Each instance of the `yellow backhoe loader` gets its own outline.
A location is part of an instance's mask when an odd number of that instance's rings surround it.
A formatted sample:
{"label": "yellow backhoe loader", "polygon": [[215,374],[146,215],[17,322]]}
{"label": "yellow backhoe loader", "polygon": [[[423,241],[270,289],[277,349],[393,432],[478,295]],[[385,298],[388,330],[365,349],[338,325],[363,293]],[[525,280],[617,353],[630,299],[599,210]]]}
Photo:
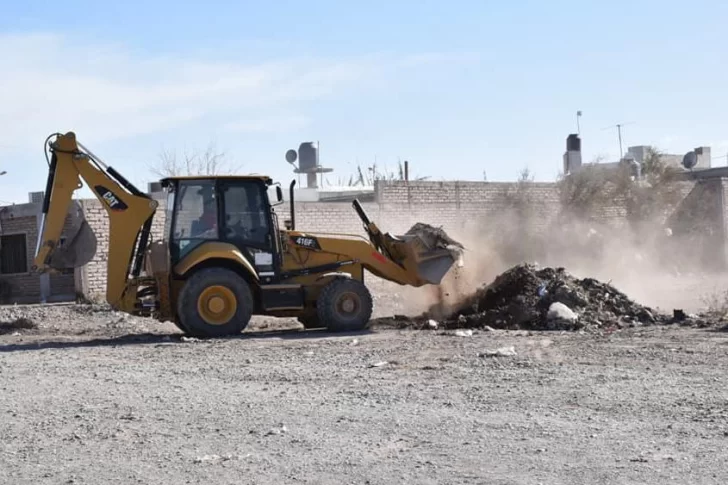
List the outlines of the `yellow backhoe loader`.
{"label": "yellow backhoe loader", "polygon": [[265,175],[168,177],[160,181],[167,195],[164,218],[164,238],[153,241],[152,224],[159,204],[77,141],[74,132],[52,134],[45,142],[49,169],[34,269],[40,272],[83,266],[91,261],[96,251],[96,238],[86,221],[74,216],[68,225],[73,193],[85,183],[103,204],[109,218],[106,300],[116,310],[173,322],[185,333],[196,336],[211,337],[240,334],[254,314],[297,318],[307,328],[327,328],[332,331],[350,331],[365,328],[372,317],[373,300],[364,282],[365,270],[387,280],[410,286],[438,285],[454,264],[462,259],[462,246],[438,229],[420,223],[402,237],[384,233],[367,216],[357,199],[352,203],[369,237],[343,234],[313,233],[295,229],[294,182],[290,184],[290,220],[281,229],[274,207],[283,203],[282,187]]}

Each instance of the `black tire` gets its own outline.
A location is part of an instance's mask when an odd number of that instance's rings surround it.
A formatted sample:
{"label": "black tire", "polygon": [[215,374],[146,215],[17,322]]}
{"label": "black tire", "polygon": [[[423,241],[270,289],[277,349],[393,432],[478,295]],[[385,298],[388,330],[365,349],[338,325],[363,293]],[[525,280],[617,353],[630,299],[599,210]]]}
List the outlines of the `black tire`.
{"label": "black tire", "polygon": [[317,315],[309,315],[305,316],[300,316],[297,318],[298,322],[302,324],[305,329],[317,329],[326,327],[320,321]]}
{"label": "black tire", "polygon": [[182,324],[180,320],[179,319],[179,315],[173,322],[176,327],[185,334],[188,334],[189,332]]}
{"label": "black tire", "polygon": [[[220,337],[239,334],[247,327],[253,312],[253,297],[248,283],[234,271],[223,268],[207,268],[196,272],[188,279],[180,293],[177,306],[181,327],[187,330],[190,335],[198,337]],[[207,297],[208,293],[212,292],[212,298],[219,297],[224,301],[215,291],[222,291],[225,297],[234,298],[234,306],[225,304],[219,315],[214,313],[202,303]],[[200,312],[201,306],[205,312],[210,311],[205,315]],[[213,318],[218,319],[213,322]]]}
{"label": "black tire", "polygon": [[[348,278],[337,278],[322,289],[317,301],[317,312],[319,321],[330,331],[337,332],[357,331],[367,328],[372,314],[373,302],[371,294],[364,284],[356,280]],[[350,310],[346,308],[346,300],[353,303],[354,307]]]}

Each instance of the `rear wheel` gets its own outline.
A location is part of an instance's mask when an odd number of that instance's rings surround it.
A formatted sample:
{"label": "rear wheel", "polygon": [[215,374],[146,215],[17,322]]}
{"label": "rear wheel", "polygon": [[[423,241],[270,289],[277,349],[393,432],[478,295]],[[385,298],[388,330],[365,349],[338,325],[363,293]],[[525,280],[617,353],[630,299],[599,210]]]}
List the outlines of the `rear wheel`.
{"label": "rear wheel", "polygon": [[332,332],[355,331],[366,328],[370,320],[373,308],[373,301],[370,293],[364,284],[357,280],[346,278],[337,278],[322,289],[317,301],[317,312],[319,321]]}
{"label": "rear wheel", "polygon": [[184,333],[186,334],[189,333],[187,329],[183,326],[179,318],[179,316],[177,316],[174,320],[173,322],[176,327]]}
{"label": "rear wheel", "polygon": [[178,305],[178,312],[181,326],[191,335],[203,337],[217,337],[240,334],[247,326],[252,315],[253,305],[252,293],[247,282],[235,272],[224,268],[207,268],[194,273],[186,282],[179,296]]}

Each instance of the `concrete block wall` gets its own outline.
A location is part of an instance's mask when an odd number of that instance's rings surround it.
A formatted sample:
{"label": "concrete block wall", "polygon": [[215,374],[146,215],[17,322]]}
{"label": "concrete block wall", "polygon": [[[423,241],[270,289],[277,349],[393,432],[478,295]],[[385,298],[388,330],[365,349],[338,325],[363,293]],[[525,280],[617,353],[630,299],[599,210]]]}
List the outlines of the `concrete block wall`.
{"label": "concrete block wall", "polygon": [[88,199],[81,201],[86,220],[95,235],[97,243],[97,248],[96,253],[93,259],[79,270],[80,271],[81,291],[84,296],[91,299],[103,298],[105,294],[106,280],[107,273],[106,266],[108,259],[109,237],[109,223],[108,214],[99,201],[95,199]]}
{"label": "concrete block wall", "polygon": [[[0,278],[8,287],[8,293],[3,299],[3,303],[23,303],[40,301],[42,296],[43,276],[31,271],[35,254],[39,231],[38,222],[38,215],[40,211],[40,204],[32,203],[13,206],[7,206],[0,209],[0,231],[1,235],[24,234],[26,244],[26,269],[23,273],[9,274],[0,274]],[[76,292],[74,270],[46,275],[47,280],[46,296],[48,301],[71,300],[75,297]],[[66,220],[64,231],[69,229],[70,217]]]}
{"label": "concrete block wall", "polygon": [[[562,209],[559,188],[553,183],[529,183],[525,184],[482,182],[414,182],[388,181],[375,184],[376,201],[362,204],[369,216],[385,231],[400,235],[414,223],[419,221],[442,227],[454,236],[472,228],[485,229],[495,232],[511,230],[515,220],[527,219],[530,231],[544,229],[557,220]],[[695,182],[680,182],[681,202],[686,207],[666,206],[663,213],[666,222],[678,212],[683,217],[692,212],[687,206],[711,208],[700,213],[704,221],[699,230],[706,234],[723,234],[728,224],[728,215],[723,208],[727,202],[724,187],[728,181],[714,182],[709,191],[705,185],[695,190]],[[296,202],[296,228],[305,231],[364,235],[362,224],[350,202]],[[103,297],[106,281],[106,252],[108,248],[108,216],[98,200],[84,200],[83,205],[88,221],[98,238],[98,254],[82,271],[83,288],[87,296]],[[615,199],[594,211],[593,219],[606,224],[626,224],[627,209],[625,200]],[[160,200],[153,228],[153,238],[164,238],[164,200]],[[281,227],[289,215],[289,204],[281,204],[275,210]],[[722,235],[721,246],[728,256],[728,250]],[[526,214],[525,218],[519,218],[519,214]]]}
{"label": "concrete block wall", "polygon": [[20,303],[26,301],[39,300],[41,292],[40,279],[39,275],[31,273],[32,259],[35,253],[35,247],[37,239],[37,224],[35,216],[27,216],[4,219],[2,221],[2,235],[24,234],[26,239],[26,252],[27,256],[26,267],[26,271],[21,273],[9,274],[2,274],[0,277],[8,286],[8,292],[5,296],[4,303]]}
{"label": "concrete block wall", "polygon": [[[395,233],[405,232],[414,222],[425,222],[451,231],[471,225],[495,224],[514,210],[515,199],[526,200],[526,210],[538,225],[545,226],[557,214],[559,206],[559,194],[554,184],[538,183],[524,185],[521,193],[517,195],[518,185],[511,183],[459,182],[378,182],[375,188],[377,202],[361,204],[367,213],[383,230]],[[302,230],[364,234],[361,222],[350,202],[298,202],[296,206],[296,227]],[[281,221],[288,218],[288,206],[278,206],[277,211]]]}
{"label": "concrete block wall", "polygon": [[725,270],[727,261],[725,257],[726,245],[726,218],[724,200],[723,180],[718,179],[697,180],[687,193],[681,193],[681,201],[666,220],[666,225],[672,229],[674,235],[680,237],[683,243],[676,251],[676,257],[690,261],[712,271],[720,271]]}
{"label": "concrete block wall", "polygon": [[[720,184],[720,198],[722,217],[724,232],[724,236],[728,239],[728,179],[721,179]],[[724,246],[724,257],[727,262],[728,260],[728,242]]]}
{"label": "concrete block wall", "polygon": [[[82,201],[82,207],[89,226],[96,235],[97,243],[97,250],[93,259],[86,265],[79,269],[80,274],[78,278],[83,295],[90,299],[105,299],[109,242],[109,218],[105,208],[98,199],[87,199]],[[165,209],[164,201],[162,199],[153,220],[151,241],[160,240],[164,237]]]}

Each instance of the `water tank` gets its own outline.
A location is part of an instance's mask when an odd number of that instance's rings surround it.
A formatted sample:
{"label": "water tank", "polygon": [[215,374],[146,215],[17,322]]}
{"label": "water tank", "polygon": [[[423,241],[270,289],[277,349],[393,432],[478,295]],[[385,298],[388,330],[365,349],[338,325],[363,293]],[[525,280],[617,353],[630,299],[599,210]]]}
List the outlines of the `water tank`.
{"label": "water tank", "polygon": [[318,149],[316,143],[312,142],[305,142],[300,144],[298,151],[299,166],[299,170],[303,172],[315,169],[318,163]]}
{"label": "water tank", "polygon": [[571,134],[567,137],[566,144],[566,151],[581,151],[581,140],[577,134]]}

